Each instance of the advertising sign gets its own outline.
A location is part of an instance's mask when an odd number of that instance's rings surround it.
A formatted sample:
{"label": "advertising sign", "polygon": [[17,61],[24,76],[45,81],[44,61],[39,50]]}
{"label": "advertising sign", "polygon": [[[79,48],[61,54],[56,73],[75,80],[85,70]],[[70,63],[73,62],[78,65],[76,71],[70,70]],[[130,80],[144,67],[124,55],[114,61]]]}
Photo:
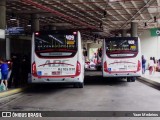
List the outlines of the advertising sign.
{"label": "advertising sign", "polygon": [[11,28],[7,28],[6,33],[8,35],[20,35],[24,34],[24,28],[22,27],[9,27]]}
{"label": "advertising sign", "polygon": [[160,36],[160,28],[153,28],[151,29],[150,30],[151,36]]}

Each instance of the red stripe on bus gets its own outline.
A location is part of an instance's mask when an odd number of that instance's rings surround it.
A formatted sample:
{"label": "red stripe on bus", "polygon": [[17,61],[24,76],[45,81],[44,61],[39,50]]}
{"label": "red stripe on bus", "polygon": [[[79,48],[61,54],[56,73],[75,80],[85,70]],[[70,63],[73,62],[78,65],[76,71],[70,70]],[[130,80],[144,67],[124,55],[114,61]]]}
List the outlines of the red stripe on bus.
{"label": "red stripe on bus", "polygon": [[110,63],[109,65],[117,63],[130,63],[135,64],[137,63],[129,62],[112,62],[114,63]]}
{"label": "red stripe on bus", "polygon": [[73,66],[75,65],[64,63],[46,63],[48,64],[43,64],[38,66],[38,67],[47,65],[56,64],[61,64]]}

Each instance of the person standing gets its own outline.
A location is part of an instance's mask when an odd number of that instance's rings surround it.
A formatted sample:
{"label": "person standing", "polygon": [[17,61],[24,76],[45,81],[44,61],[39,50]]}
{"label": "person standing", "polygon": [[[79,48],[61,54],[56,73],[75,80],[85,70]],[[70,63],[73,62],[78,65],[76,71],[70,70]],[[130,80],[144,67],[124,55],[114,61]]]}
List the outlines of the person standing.
{"label": "person standing", "polygon": [[160,72],[160,58],[157,62],[157,71]]}
{"label": "person standing", "polygon": [[149,65],[149,75],[152,75],[154,67],[154,64],[153,59],[154,58],[150,57],[149,63],[148,67]]}
{"label": "person standing", "polygon": [[156,68],[157,66],[155,57],[153,57],[154,66],[153,67],[153,75],[156,71]]}
{"label": "person standing", "polygon": [[146,58],[145,60],[144,55],[142,55],[142,74],[145,74],[145,70],[146,68],[145,66],[146,62]]}
{"label": "person standing", "polygon": [[4,83],[7,91],[8,89],[8,75],[9,69],[8,71],[9,67],[7,63],[5,63],[2,59],[0,60],[1,66],[0,65],[1,72],[1,76],[2,74],[1,81],[2,83],[4,80]]}
{"label": "person standing", "polygon": [[29,69],[29,67],[30,65],[28,61],[29,61],[26,56],[24,56],[21,63],[21,84],[22,86],[26,86],[27,85],[28,75],[30,67]]}
{"label": "person standing", "polygon": [[19,77],[20,73],[19,75],[19,69],[20,63],[17,57],[18,56],[13,56],[12,59],[12,67],[11,71],[12,71],[10,76],[9,83],[9,87],[13,86],[12,85],[12,79],[13,81],[13,82],[16,89],[19,85]]}

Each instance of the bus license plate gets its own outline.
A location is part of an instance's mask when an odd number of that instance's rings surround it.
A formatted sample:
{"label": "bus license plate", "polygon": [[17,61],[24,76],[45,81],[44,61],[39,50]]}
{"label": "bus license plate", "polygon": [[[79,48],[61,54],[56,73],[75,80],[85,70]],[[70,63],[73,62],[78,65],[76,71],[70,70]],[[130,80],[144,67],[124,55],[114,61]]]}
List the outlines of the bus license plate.
{"label": "bus license plate", "polygon": [[54,71],[53,70],[52,75],[60,75],[60,71]]}
{"label": "bus license plate", "polygon": [[119,71],[126,71],[128,69],[124,68],[119,68]]}

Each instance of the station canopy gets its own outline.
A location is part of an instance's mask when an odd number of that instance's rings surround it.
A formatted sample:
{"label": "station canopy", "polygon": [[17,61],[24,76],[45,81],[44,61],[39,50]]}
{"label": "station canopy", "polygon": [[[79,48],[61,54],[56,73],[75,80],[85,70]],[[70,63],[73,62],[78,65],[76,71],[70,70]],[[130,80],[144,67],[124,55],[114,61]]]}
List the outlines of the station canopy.
{"label": "station canopy", "polygon": [[34,15],[38,13],[38,18],[40,22],[40,30],[49,29],[78,29],[82,30],[83,36],[87,38],[91,36],[90,40],[91,39],[98,36],[92,33],[96,33],[99,36],[111,36],[122,31],[122,29],[126,29],[129,33],[131,26],[131,22],[138,22],[138,33],[140,33],[147,29],[156,28],[160,28],[160,0],[7,0],[6,6],[7,6],[7,28],[16,27],[24,27],[26,32],[31,32],[31,27],[30,25]]}

